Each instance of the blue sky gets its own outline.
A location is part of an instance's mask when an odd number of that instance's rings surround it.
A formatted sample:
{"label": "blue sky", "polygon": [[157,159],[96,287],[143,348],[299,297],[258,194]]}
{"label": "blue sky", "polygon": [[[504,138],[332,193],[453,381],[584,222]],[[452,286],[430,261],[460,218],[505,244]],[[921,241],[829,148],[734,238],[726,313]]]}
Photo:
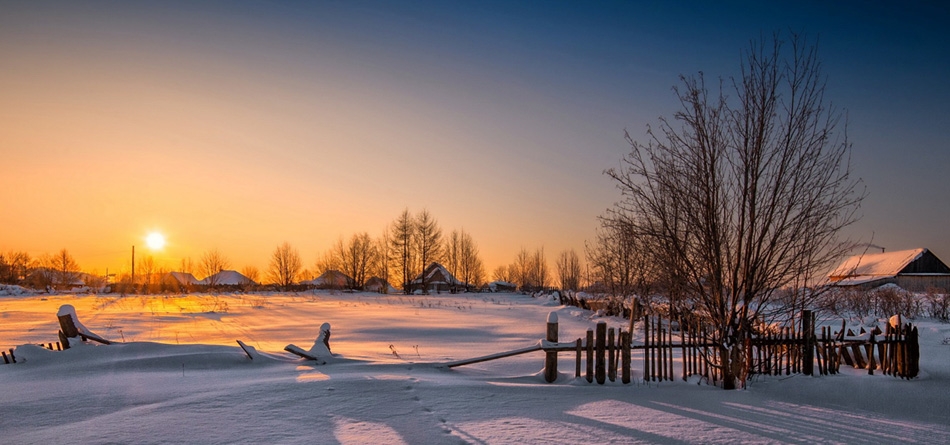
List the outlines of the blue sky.
{"label": "blue sky", "polygon": [[678,110],[672,89],[680,75],[734,76],[738,73],[740,54],[754,38],[792,30],[818,40],[830,99],[847,113],[854,172],[868,188],[861,219],[848,234],[894,250],[925,246],[950,259],[948,195],[950,71],[950,6],[941,2],[437,2],[87,2],[0,2],[0,148],[9,172],[0,178],[3,229],[0,250],[27,250],[37,254],[67,247],[82,264],[118,268],[127,247],[151,229],[166,232],[170,244],[162,259],[171,264],[215,247],[230,255],[237,268],[247,263],[263,267],[274,246],[286,240],[300,249],[308,265],[339,238],[362,230],[376,235],[405,208],[430,211],[447,231],[462,227],[478,241],[489,269],[512,260],[520,248],[545,247],[549,258],[592,239],[598,216],[620,197],[603,173],[629,151],[622,132],[645,141],[647,125]]}

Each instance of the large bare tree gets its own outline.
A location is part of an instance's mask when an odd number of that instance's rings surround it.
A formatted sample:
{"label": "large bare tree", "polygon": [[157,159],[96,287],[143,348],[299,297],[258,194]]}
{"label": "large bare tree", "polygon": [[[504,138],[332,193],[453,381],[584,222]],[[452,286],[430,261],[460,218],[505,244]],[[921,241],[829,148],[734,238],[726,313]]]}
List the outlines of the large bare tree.
{"label": "large bare tree", "polygon": [[796,35],[786,43],[777,34],[771,42],[764,38],[753,42],[743,56],[740,78],[719,82],[718,90],[710,91],[702,74],[681,78],[683,84],[675,89],[682,106],[672,122],[661,118],[658,131],[649,130],[646,145],[627,138],[633,148],[619,168],[606,171],[624,195],[611,216],[639,235],[650,239],[658,260],[679,280],[698,310],[706,315],[715,328],[724,389],[735,388],[742,372],[744,356],[740,339],[751,329],[751,321],[768,308],[778,290],[804,276],[820,276],[816,272],[830,267],[847,249],[849,243],[838,238],[842,229],[855,221],[857,208],[864,195],[850,171],[850,146],[841,113],[825,99],[825,81],[817,55],[817,46]]}
{"label": "large bare tree", "polygon": [[276,248],[272,254],[268,272],[268,278],[282,289],[286,290],[296,282],[296,279],[302,268],[302,261],[299,252],[286,241]]}

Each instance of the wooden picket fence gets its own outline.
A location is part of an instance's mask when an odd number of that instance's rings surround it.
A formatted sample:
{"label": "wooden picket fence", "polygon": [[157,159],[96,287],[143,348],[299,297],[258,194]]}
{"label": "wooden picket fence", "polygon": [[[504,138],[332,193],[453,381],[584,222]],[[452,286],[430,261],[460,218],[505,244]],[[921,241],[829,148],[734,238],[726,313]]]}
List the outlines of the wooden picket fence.
{"label": "wooden picket fence", "polygon": [[[908,379],[916,377],[919,372],[919,345],[917,328],[910,324],[902,324],[898,316],[896,323],[889,323],[884,331],[875,330],[856,334],[846,330],[844,323],[838,333],[826,325],[816,334],[814,315],[809,311],[803,311],[801,324],[796,328],[788,327],[756,334],[750,333],[743,339],[745,356],[744,378],[748,379],[756,375],[789,375],[793,374],[826,375],[839,373],[842,362],[857,369],[867,369],[870,375],[879,369],[885,374]],[[717,342],[708,329],[699,324],[674,323],[659,317],[643,317],[644,340],[642,345],[633,345],[633,349],[643,349],[643,375],[645,381],[675,380],[674,353],[679,352],[682,379],[697,375],[716,385],[721,380],[720,361],[716,350]],[[679,334],[674,337],[674,325]]]}
{"label": "wooden picket fence", "polygon": [[[541,351],[545,352],[544,375],[546,382],[553,382],[557,379],[558,353],[575,352],[575,378],[585,377],[588,382],[604,383],[619,378],[624,385],[631,382],[632,351],[642,351],[642,375],[645,382],[672,381],[676,379],[675,356],[679,357],[680,365],[679,376],[684,380],[696,375],[715,386],[722,378],[717,342],[710,330],[698,322],[691,324],[650,316],[643,317],[643,343],[633,344],[631,332],[607,327],[605,321],[598,322],[595,329],[588,329],[585,339],[579,338],[572,342],[558,342],[558,324],[556,314],[550,313],[548,319],[545,339],[530,347],[469,359],[439,364],[449,368]],[[889,324],[882,338],[878,339],[879,332],[862,332],[856,335],[843,329],[836,333],[829,327],[823,327],[817,336],[814,315],[809,311],[803,311],[800,326],[748,335],[744,338],[745,368],[741,377],[744,382],[756,375],[816,374],[823,375],[838,373],[842,362],[855,368],[866,369],[870,375],[879,368],[884,374],[910,379],[919,373],[919,348],[917,327],[899,322]]]}

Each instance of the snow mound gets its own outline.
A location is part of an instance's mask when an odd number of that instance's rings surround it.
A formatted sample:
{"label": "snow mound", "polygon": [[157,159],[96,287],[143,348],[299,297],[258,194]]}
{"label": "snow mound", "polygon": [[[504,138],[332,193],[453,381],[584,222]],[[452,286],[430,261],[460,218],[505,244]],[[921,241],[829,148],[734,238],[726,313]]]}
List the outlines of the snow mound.
{"label": "snow mound", "polygon": [[32,292],[18,285],[14,285],[0,284],[0,296],[18,296],[31,295]]}

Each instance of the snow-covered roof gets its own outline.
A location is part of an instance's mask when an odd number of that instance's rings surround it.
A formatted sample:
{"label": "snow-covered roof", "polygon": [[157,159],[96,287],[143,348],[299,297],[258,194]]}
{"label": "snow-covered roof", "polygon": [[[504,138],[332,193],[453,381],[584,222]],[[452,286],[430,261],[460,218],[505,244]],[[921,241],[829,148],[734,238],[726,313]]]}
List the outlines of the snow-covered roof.
{"label": "snow-covered roof", "polygon": [[[213,282],[217,285],[242,285],[254,282],[237,271],[231,270],[223,270],[200,281],[200,284],[210,284]],[[216,277],[213,280],[212,277]]]}
{"label": "snow-covered roof", "polygon": [[328,286],[345,287],[354,280],[339,270],[327,270],[318,277],[312,280],[299,282],[300,284],[318,286]]}
{"label": "snow-covered roof", "polygon": [[832,280],[838,280],[848,278],[854,279],[863,277],[872,278],[894,277],[909,264],[922,256],[928,250],[924,248],[913,249],[883,253],[876,253],[851,256],[835,269],[829,276]]}
{"label": "snow-covered roof", "polygon": [[200,283],[193,274],[186,272],[168,272],[167,277],[176,281],[180,284],[185,285],[196,285]]}
{"label": "snow-covered roof", "polygon": [[428,266],[424,272],[411,282],[413,284],[421,284],[423,281],[423,277],[425,277],[425,281],[430,284],[443,283],[451,285],[462,285],[464,284],[454,277],[444,266],[437,262],[433,262]]}

